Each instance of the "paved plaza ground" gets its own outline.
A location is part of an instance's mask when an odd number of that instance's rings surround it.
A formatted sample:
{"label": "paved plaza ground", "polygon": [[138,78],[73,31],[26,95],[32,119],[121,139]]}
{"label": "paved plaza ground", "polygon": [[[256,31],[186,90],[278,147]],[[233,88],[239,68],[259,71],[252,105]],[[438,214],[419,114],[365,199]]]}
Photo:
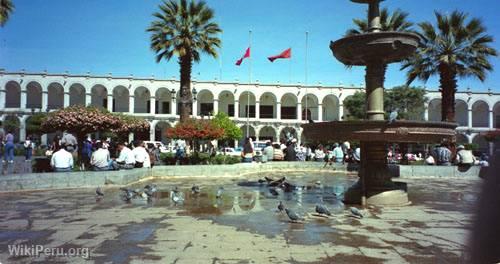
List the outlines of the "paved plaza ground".
{"label": "paved plaza ground", "polygon": [[[414,203],[410,206],[395,208],[373,208],[365,210],[365,218],[353,219],[334,193],[346,188],[356,180],[355,176],[327,173],[281,173],[269,176],[278,177],[285,174],[292,183],[313,186],[318,179],[323,184],[318,188],[312,188],[292,194],[281,193],[274,197],[265,187],[247,186],[246,181],[254,181],[265,175],[248,176],[244,178],[172,178],[156,181],[161,191],[151,204],[142,199],[136,199],[129,203],[122,202],[118,188],[103,188],[106,196],[97,202],[93,189],[61,190],[10,193],[0,194],[0,263],[27,263],[35,261],[47,262],[134,263],[323,263],[458,263],[467,261],[467,242],[474,207],[480,184],[480,180],[438,179],[422,179],[408,180],[410,200]],[[39,257],[15,257],[9,254],[8,245],[14,244],[41,245],[47,248],[52,247],[62,248],[68,251],[72,248],[89,248],[89,258],[39,255]],[[285,204],[306,217],[304,223],[289,223],[286,215],[276,212],[277,200],[283,200]],[[320,196],[335,215],[329,219],[316,217],[311,214]],[[176,205],[169,198],[169,190],[176,185],[185,193],[185,203]],[[198,198],[190,194],[190,188],[194,182],[203,187]],[[223,197],[219,202],[215,197],[215,189],[222,184],[225,189]],[[137,188],[144,186],[147,182],[141,182],[130,187]]]}

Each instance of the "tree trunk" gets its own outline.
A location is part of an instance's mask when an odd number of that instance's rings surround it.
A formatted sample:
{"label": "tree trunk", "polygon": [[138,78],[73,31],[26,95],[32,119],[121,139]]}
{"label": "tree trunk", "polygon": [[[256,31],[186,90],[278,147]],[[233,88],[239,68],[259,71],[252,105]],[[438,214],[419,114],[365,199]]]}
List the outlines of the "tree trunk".
{"label": "tree trunk", "polygon": [[193,101],[191,90],[191,79],[192,59],[191,52],[188,50],[187,54],[179,58],[180,70],[180,123],[188,119],[192,109],[192,105]]}
{"label": "tree trunk", "polygon": [[457,88],[456,73],[447,65],[441,64],[439,65],[440,83],[440,89],[442,97],[442,107],[441,111],[442,121],[449,122],[455,122],[455,95]]}

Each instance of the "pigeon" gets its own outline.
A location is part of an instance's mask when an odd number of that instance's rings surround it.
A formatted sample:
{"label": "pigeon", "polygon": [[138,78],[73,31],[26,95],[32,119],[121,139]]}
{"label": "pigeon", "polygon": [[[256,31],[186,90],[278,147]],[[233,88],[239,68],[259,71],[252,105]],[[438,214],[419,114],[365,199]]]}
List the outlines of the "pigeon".
{"label": "pigeon", "polygon": [[303,220],[303,218],[302,218],[296,213],[290,209],[286,208],[285,207],[285,211],[287,215],[292,222],[296,222],[300,220]]}
{"label": "pigeon", "polygon": [[184,197],[183,199],[182,195],[177,188],[176,186],[171,192],[171,198],[174,203],[178,203],[184,201]]}
{"label": "pigeon", "polygon": [[101,189],[100,187],[97,187],[95,191],[96,195],[96,196],[101,197],[105,196],[104,195],[104,194]]}
{"label": "pigeon", "polygon": [[127,189],[123,189],[124,193],[123,192],[122,199],[127,202],[128,202],[135,197],[135,195],[132,190]]}
{"label": "pigeon", "polygon": [[270,188],[269,191],[273,196],[278,196],[279,194],[279,192],[274,188]]}
{"label": "pigeon", "polygon": [[224,188],[223,187],[219,187],[216,193],[216,198],[219,199],[222,197],[223,192]]}
{"label": "pigeon", "polygon": [[350,211],[353,217],[359,218],[363,218],[363,215],[359,209],[355,207],[350,207]]}
{"label": "pigeon", "polygon": [[258,179],[258,183],[263,184],[261,183],[265,183],[268,181],[264,179]]}
{"label": "pigeon", "polygon": [[143,195],[144,193],[148,196],[145,198],[151,198],[157,191],[157,186],[153,184],[154,185],[146,185],[144,188],[144,190]]}
{"label": "pigeon", "polygon": [[200,187],[196,185],[193,185],[191,189],[192,193],[195,194],[199,194],[200,192]]}
{"label": "pigeon", "polygon": [[396,120],[398,116],[398,109],[393,109],[395,110],[392,110],[389,116],[389,124],[393,123],[395,120],[396,122]]}
{"label": "pigeon", "polygon": [[328,208],[325,205],[321,204],[317,204],[315,210],[318,214],[331,216],[332,215]]}
{"label": "pigeon", "polygon": [[280,213],[281,212],[285,209],[284,203],[283,205],[282,201],[279,201],[278,207],[277,207]]}

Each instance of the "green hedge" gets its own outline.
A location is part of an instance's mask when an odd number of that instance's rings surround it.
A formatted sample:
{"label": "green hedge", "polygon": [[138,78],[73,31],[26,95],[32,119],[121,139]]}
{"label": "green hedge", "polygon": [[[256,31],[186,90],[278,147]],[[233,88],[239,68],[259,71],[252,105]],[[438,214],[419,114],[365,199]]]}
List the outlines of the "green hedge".
{"label": "green hedge", "polygon": [[[233,164],[240,163],[241,159],[240,157],[225,155],[217,155],[212,157],[206,153],[197,153],[185,158],[180,159],[179,163],[182,165],[194,165],[227,164]],[[175,153],[160,153],[160,159],[167,165],[176,165]]]}

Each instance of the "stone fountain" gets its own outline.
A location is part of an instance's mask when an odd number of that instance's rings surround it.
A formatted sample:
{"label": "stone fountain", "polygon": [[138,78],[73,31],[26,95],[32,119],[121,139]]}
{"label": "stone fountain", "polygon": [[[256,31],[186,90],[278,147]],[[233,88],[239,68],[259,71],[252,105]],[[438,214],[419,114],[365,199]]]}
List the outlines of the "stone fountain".
{"label": "stone fountain", "polygon": [[346,203],[367,205],[390,206],[399,206],[409,204],[406,184],[392,181],[392,174],[387,163],[386,153],[388,144],[397,143],[437,143],[447,140],[451,142],[455,142],[455,129],[458,124],[443,122],[404,121],[397,121],[390,123],[384,120],[383,89],[386,65],[400,61],[412,55],[419,44],[419,37],[411,33],[381,31],[379,4],[382,0],[351,0],[352,2],[369,4],[368,12],[369,32],[346,37],[330,43],[330,48],[337,59],[346,65],[357,66],[366,66],[365,82],[366,86],[366,119],[358,121],[339,121],[303,124],[304,134],[308,141],[315,142],[350,140],[360,141],[361,157],[361,164],[359,172],[360,180],[345,193],[344,198]]}

